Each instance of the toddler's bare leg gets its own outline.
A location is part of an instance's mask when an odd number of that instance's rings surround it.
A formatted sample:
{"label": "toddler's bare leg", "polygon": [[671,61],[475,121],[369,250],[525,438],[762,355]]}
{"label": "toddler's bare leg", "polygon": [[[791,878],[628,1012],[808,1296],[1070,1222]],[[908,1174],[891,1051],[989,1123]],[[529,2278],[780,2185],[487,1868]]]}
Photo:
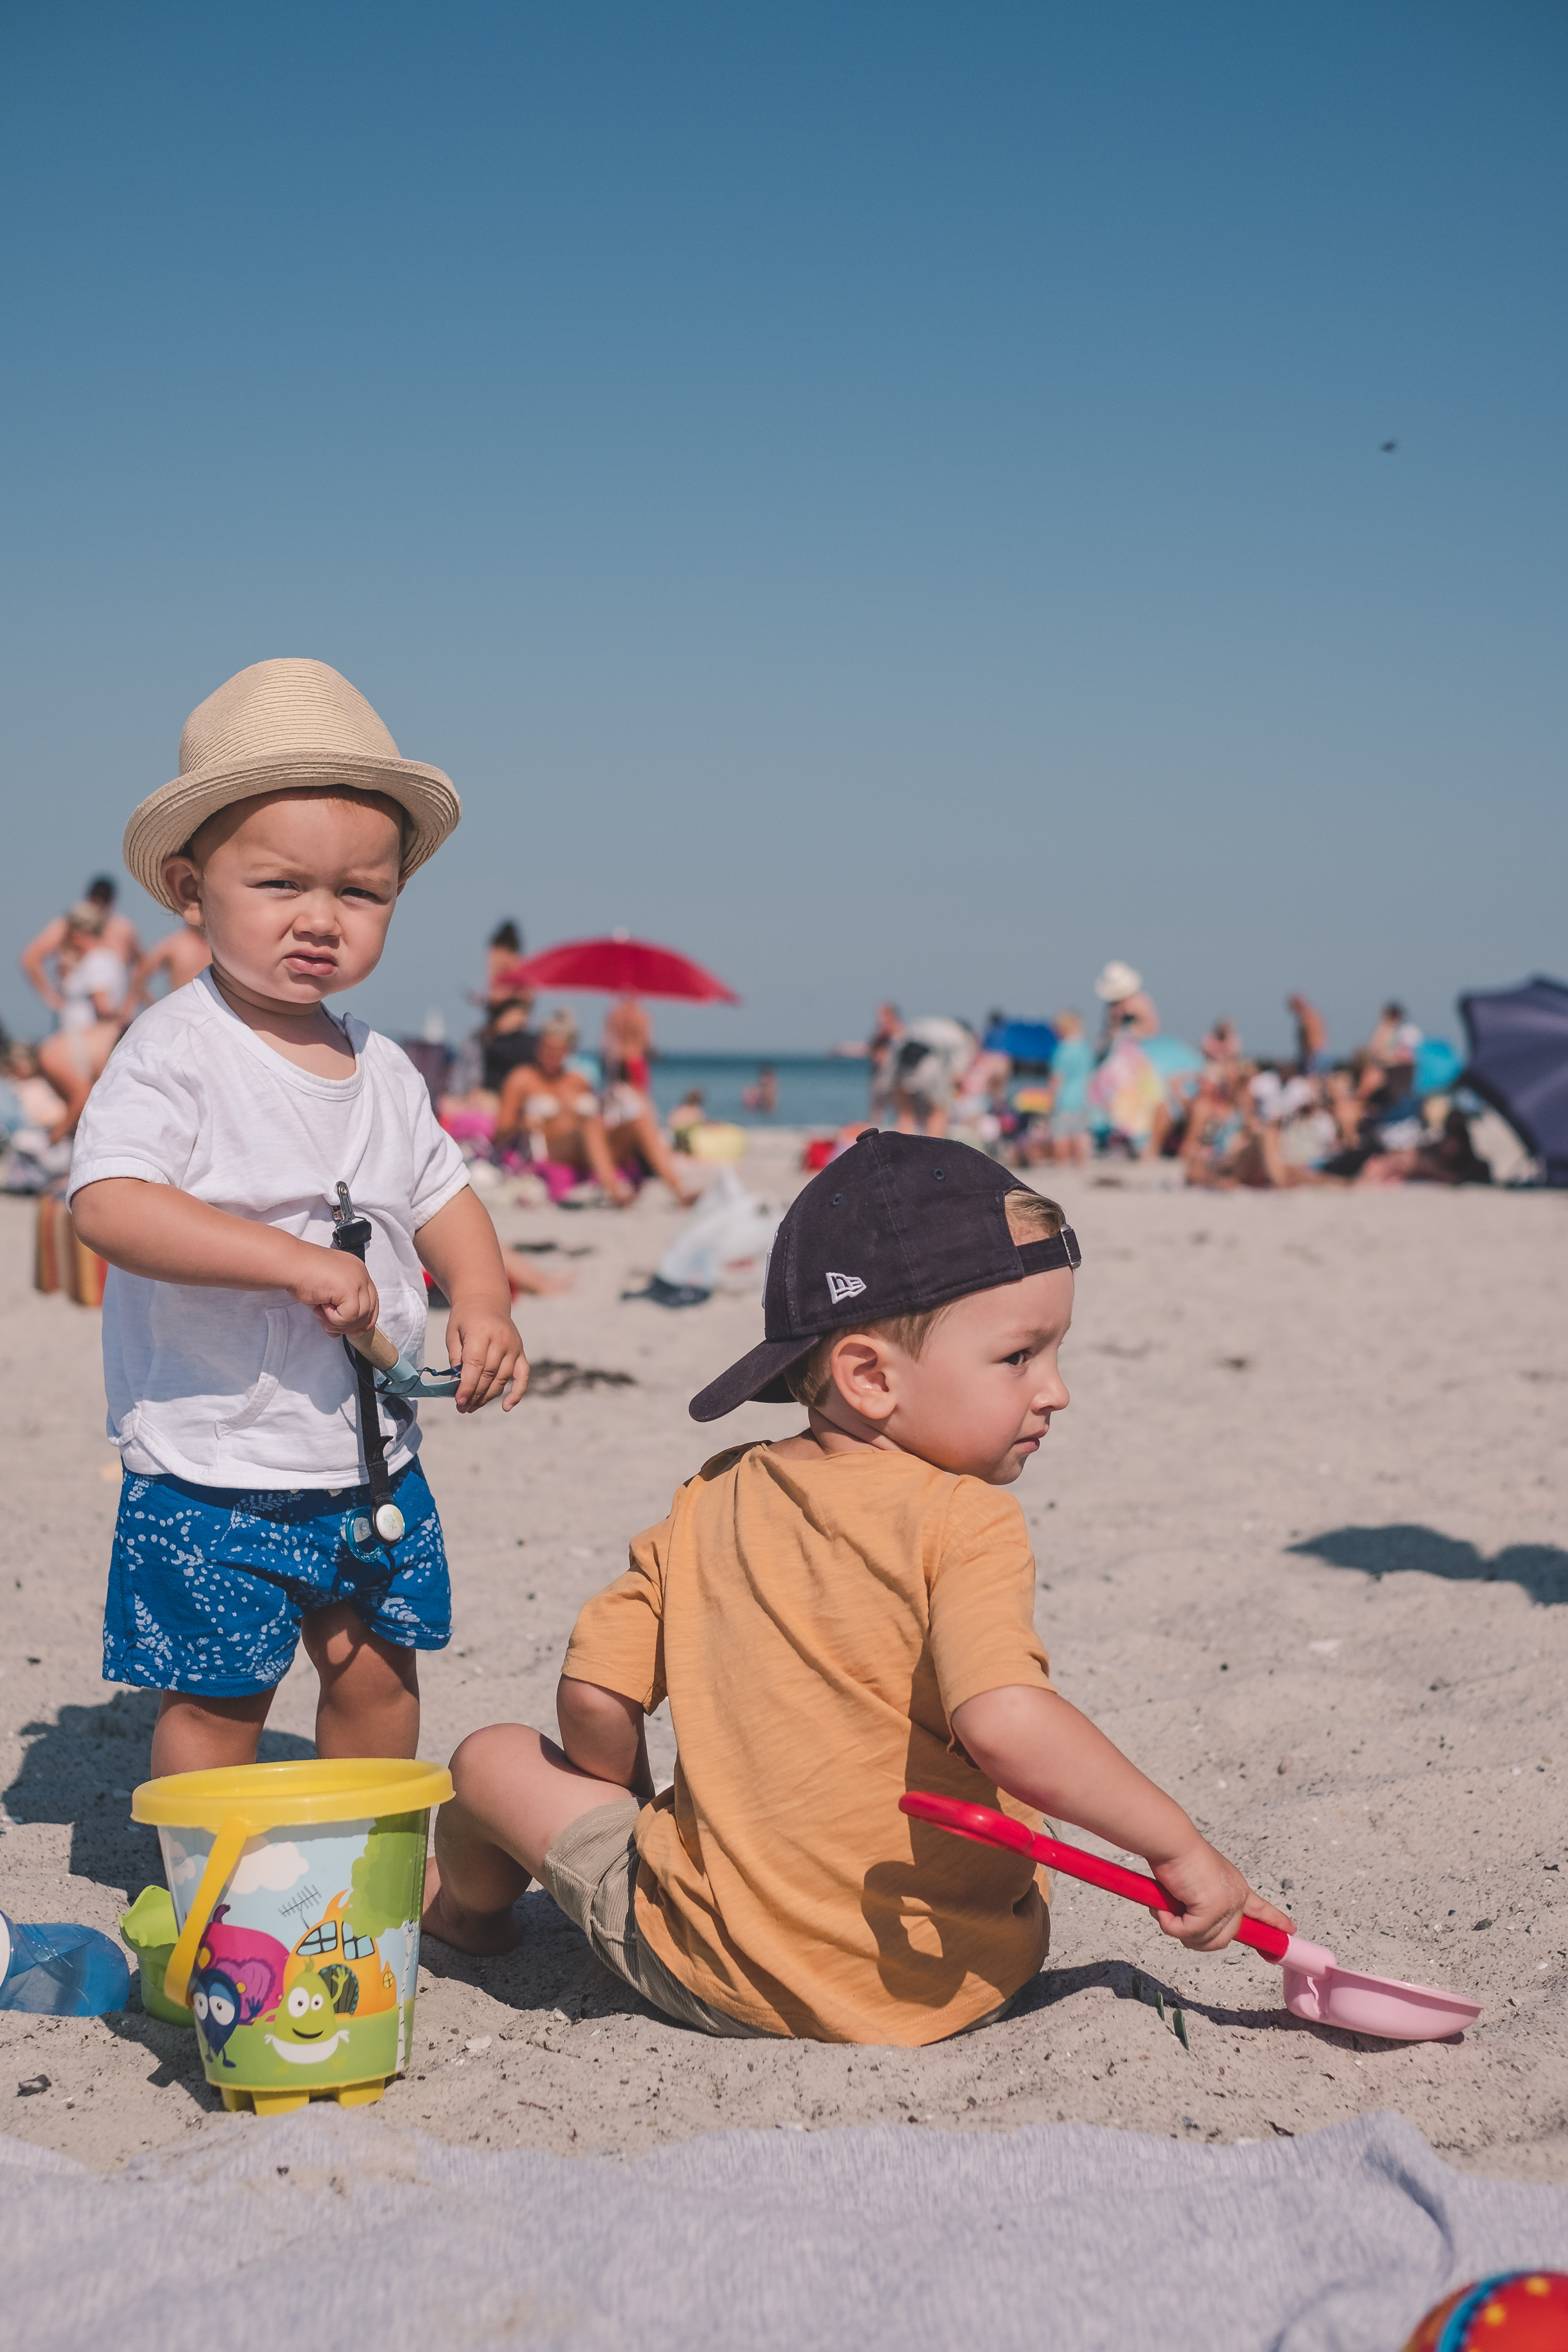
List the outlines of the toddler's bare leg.
{"label": "toddler's bare leg", "polygon": [[163,1693],[151,1744],[151,1771],[156,1777],[194,1770],[247,1765],[255,1762],[259,1735],[275,1694],[272,1688],[235,1696],[205,1696],[174,1691]]}
{"label": "toddler's bare leg", "polygon": [[371,1633],[350,1606],[341,1603],[307,1613],[301,1626],[302,1641],[321,1681],[316,1727],[317,1752],[320,1758],[365,1758],[412,1759],[416,1752],[420,1716],[416,1652]]}
{"label": "toddler's bare leg", "polygon": [[542,1867],[545,1852],[562,1830],[583,1813],[627,1796],[626,1787],[578,1770],[556,1744],[528,1726],[496,1725],[468,1737],[451,1758],[456,1795],[437,1814],[434,1853],[426,1872],[424,1930],[464,1951],[484,1953],[510,1949],[521,1937],[511,1907]]}

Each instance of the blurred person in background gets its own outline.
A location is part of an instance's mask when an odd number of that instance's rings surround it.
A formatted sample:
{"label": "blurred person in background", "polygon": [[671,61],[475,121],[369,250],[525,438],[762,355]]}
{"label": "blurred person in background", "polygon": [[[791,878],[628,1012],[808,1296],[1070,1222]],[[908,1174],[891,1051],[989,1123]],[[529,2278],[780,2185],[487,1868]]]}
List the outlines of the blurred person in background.
{"label": "blurred person in background", "polygon": [[[979,1045],[961,1074],[949,1114],[949,1131],[994,1157],[999,1157],[1008,1107],[1007,1095],[1013,1074],[1013,1062],[1007,1054]],[[1001,1016],[994,1015],[987,1024],[987,1035],[999,1024]]]}
{"label": "blurred person in background", "polygon": [[40,1069],[62,1098],[62,1108],[47,1135],[52,1145],[73,1134],[89,1094],[123,1029],[130,973],[123,960],[102,943],[107,920],[102,905],[84,898],[64,916],[65,939],[55,959],[59,1003],[59,1027],[37,1048]]}
{"label": "blurred person in background", "polygon": [[499,997],[509,996],[511,992],[503,983],[508,969],[521,960],[523,950],[522,933],[514,919],[508,919],[500,923],[487,943],[485,1002],[487,1005]]}
{"label": "blurred person in background", "polygon": [[1491,1164],[1476,1151],[1467,1115],[1457,1108],[1447,1111],[1441,1131],[1416,1146],[1374,1154],[1365,1160],[1355,1180],[1359,1184],[1373,1186],[1422,1181],[1450,1185],[1489,1184],[1494,1181]]}
{"label": "blurred person in background", "polygon": [[685,1181],[648,1107],[626,1117],[630,1105],[611,1096],[607,1125],[605,1105],[588,1079],[568,1065],[578,1040],[575,1024],[565,1013],[556,1013],[540,1028],[534,1061],[513,1069],[502,1090],[491,1148],[497,1157],[509,1150],[577,1171],[584,1179],[595,1181],[614,1206],[625,1208],[636,1199],[636,1187],[622,1171],[637,1162],[665,1183],[683,1206],[691,1206],[701,1191]]}
{"label": "blurred person in background", "polygon": [[1159,1014],[1152,1000],[1143,989],[1142,975],[1126,962],[1114,959],[1105,966],[1094,984],[1094,992],[1105,1007],[1101,1043],[1101,1054],[1110,1052],[1117,1044],[1160,1034]]}
{"label": "blurred person in background", "polygon": [[479,1035],[480,1056],[479,1085],[483,1091],[499,1097],[512,1072],[533,1062],[539,1043],[539,1034],[530,1026],[534,998],[531,991],[522,989],[514,993],[497,994],[490,1002],[488,1020]]}
{"label": "blurred person in background", "polygon": [[1307,1076],[1324,1076],[1332,1065],[1329,1052],[1327,1025],[1323,1015],[1299,992],[1286,998],[1287,1009],[1292,1013],[1297,1032],[1297,1066]]}
{"label": "blurred person in background", "polygon": [[689,1089],[669,1117],[668,1124],[676,1150],[689,1152],[692,1131],[706,1122],[705,1094],[701,1087],[694,1087]]}
{"label": "blurred person in background", "polygon": [[0,1055],[0,1131],[9,1145],[0,1174],[0,1192],[34,1194],[47,1191],[68,1168],[72,1146],[68,1139],[53,1146],[47,1140],[61,1114],[62,1097],[42,1074],[35,1047],[7,1039]]}
{"label": "blurred person in background", "polygon": [[1390,1001],[1384,1004],[1365,1049],[1368,1059],[1387,1066],[1405,1061],[1413,1061],[1415,1051],[1423,1041],[1423,1033],[1417,1025],[1409,1020],[1405,1008],[1397,1001]]}
{"label": "blurred person in background", "polygon": [[[63,999],[59,985],[58,960],[67,943],[68,917],[63,915],[53,918],[22,952],[20,965],[35,990],[57,1014],[62,1010]],[[140,961],[142,950],[138,933],[129,919],[113,911],[118,888],[112,877],[101,875],[90,882],[80,903],[97,908],[103,919],[98,943],[120,959],[129,974]]]}
{"label": "blurred person in background", "polygon": [[1053,1096],[1050,1116],[1051,1157],[1058,1161],[1083,1165],[1089,1157],[1091,1118],[1088,1089],[1096,1057],[1087,1038],[1081,1014],[1071,1009],[1058,1013],[1051,1021],[1058,1038],[1050,1066]]}
{"label": "blurred person in background", "polygon": [[133,968],[125,1008],[129,1017],[154,1000],[153,981],[162,973],[165,984],[160,993],[172,993],[200,974],[211,962],[211,951],[200,924],[183,925],[156,942]]}
{"label": "blurred person in background", "polygon": [[763,1118],[772,1118],[777,1108],[778,1088],[776,1070],[771,1063],[760,1064],[756,1082],[742,1091],[742,1107]]}
{"label": "blurred person in background", "polygon": [[925,1016],[907,1024],[895,1052],[893,1104],[900,1130],[941,1138],[948,1133],[950,1110],[956,1087],[979,1051],[974,1034],[964,1024],[947,1016]]}
{"label": "blurred person in background", "polygon": [[0,1059],[0,1073],[14,1093],[26,1124],[46,1135],[58,1118],[63,1098],[43,1075],[36,1048],[22,1042],[7,1040]]}
{"label": "blurred person in background", "polygon": [[485,1023],[467,1034],[452,1053],[438,1112],[447,1124],[447,1111],[470,1122],[492,1117],[500,1087],[511,1068],[531,1058],[535,1040],[530,1024],[534,992],[513,976],[521,957],[523,939],[515,920],[501,921],[487,943],[485,983],[482,992],[468,991],[468,1001],[485,1010]]}
{"label": "blurred person in background", "polygon": [[624,1082],[646,1094],[649,1085],[649,1066],[654,1049],[650,1016],[638,997],[628,990],[613,1002],[605,1015],[601,1034],[601,1060],[605,1085]]}
{"label": "blurred person in background", "polygon": [[1104,968],[1093,986],[1106,1009],[1101,1035],[1101,1058],[1088,1086],[1089,1101],[1103,1121],[1104,1149],[1124,1149],[1133,1157],[1160,1152],[1172,1121],[1165,1084],[1142,1045],[1160,1034],[1159,1014],[1136,970],[1114,959]]}
{"label": "blurred person in background", "polygon": [[884,1125],[892,1113],[896,1050],[902,1034],[902,1020],[898,1005],[884,1001],[878,1008],[875,1026],[866,1047],[869,1062],[869,1118],[872,1124]]}
{"label": "blurred person in background", "polygon": [[1388,1105],[1397,1102],[1412,1090],[1415,1052],[1424,1040],[1421,1029],[1408,1018],[1405,1007],[1395,1000],[1386,1003],[1363,1051],[1358,1090],[1363,1103]]}

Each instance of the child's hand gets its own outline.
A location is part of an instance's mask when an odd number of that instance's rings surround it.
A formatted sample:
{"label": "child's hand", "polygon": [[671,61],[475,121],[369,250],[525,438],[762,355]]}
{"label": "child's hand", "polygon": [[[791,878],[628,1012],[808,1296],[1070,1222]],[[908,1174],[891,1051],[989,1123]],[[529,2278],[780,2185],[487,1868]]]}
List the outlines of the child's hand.
{"label": "child's hand", "polygon": [[448,1361],[462,1364],[462,1377],[455,1401],[458,1412],[475,1412],[503,1391],[503,1412],[512,1410],[521,1399],[528,1382],[529,1370],[521,1338],[510,1317],[489,1305],[454,1303],[447,1328]]}
{"label": "child's hand", "polygon": [[1158,1910],[1154,1915],[1162,1931],[1194,1950],[1216,1951],[1230,1942],[1243,1915],[1295,1933],[1295,1922],[1254,1893],[1241,1872],[1205,1841],[1201,1840],[1175,1855],[1150,1861],[1161,1885],[1182,1907],[1180,1914]]}
{"label": "child's hand", "polygon": [[293,1297],[311,1309],[324,1331],[336,1338],[366,1333],[375,1326],[379,1302],[375,1286],[363,1265],[350,1253],[300,1242],[298,1269],[286,1285]]}

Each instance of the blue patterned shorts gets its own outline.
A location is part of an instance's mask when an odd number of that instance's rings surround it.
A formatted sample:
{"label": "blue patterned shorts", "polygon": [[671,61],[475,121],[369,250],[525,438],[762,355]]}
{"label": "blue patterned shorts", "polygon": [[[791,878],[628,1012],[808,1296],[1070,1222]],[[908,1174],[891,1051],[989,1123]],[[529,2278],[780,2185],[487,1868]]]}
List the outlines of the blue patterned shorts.
{"label": "blue patterned shorts", "polygon": [[390,1556],[362,1559],[346,1540],[346,1522],[370,1507],[369,1488],[248,1492],[203,1487],[174,1476],[125,1475],[115,1531],[104,1617],[104,1679],[164,1690],[235,1696],[275,1686],[292,1664],[303,1615],[310,1611],[346,1602],[369,1630],[398,1646],[438,1650],[450,1639],[450,1588],[443,1536],[434,1498],[416,1458],[391,1479],[406,1529]]}

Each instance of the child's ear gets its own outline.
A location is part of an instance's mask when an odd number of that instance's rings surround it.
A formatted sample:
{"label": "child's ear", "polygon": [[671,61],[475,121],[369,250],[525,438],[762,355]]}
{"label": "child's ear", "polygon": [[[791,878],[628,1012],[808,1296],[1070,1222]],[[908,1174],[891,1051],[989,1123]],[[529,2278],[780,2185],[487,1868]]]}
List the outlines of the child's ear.
{"label": "child's ear", "polygon": [[884,1349],[877,1338],[870,1333],[850,1333],[842,1338],[832,1349],[829,1360],[830,1376],[845,1402],[865,1420],[879,1422],[889,1417],[895,1402],[888,1378]]}
{"label": "child's ear", "polygon": [[200,876],[192,859],[182,852],[166,859],[163,863],[162,874],[165,888],[175,901],[184,919],[194,926],[201,926],[203,916],[200,902]]}

